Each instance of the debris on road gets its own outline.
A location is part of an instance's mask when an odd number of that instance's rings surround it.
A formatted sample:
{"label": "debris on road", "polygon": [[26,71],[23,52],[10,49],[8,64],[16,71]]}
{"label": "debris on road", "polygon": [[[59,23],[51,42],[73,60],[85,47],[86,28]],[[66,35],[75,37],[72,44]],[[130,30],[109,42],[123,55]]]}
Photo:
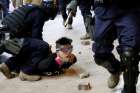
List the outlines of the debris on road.
{"label": "debris on road", "polygon": [[80,52],[79,50],[78,54],[82,54],[81,50]]}
{"label": "debris on road", "polygon": [[90,41],[84,40],[85,41],[81,41],[81,44],[87,46],[85,45],[90,45]]}
{"label": "debris on road", "polygon": [[81,83],[78,85],[78,89],[81,90],[90,90],[91,88],[91,86],[89,82],[87,83]]}

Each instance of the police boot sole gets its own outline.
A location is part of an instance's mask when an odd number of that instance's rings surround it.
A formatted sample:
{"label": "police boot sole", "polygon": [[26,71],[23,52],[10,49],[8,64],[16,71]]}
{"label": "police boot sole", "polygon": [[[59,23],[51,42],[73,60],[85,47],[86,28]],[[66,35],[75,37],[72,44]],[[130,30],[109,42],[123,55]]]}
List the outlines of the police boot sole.
{"label": "police boot sole", "polygon": [[10,79],[15,77],[16,76],[8,72],[3,69],[0,68],[0,70],[7,79]]}

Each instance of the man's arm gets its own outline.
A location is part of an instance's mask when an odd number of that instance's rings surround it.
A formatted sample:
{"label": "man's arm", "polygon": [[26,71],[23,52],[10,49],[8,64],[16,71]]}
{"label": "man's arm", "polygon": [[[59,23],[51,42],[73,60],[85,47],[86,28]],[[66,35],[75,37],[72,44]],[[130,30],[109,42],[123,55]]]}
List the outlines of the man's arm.
{"label": "man's arm", "polygon": [[32,36],[30,37],[39,39],[43,40],[42,36],[43,28],[45,22],[45,18],[46,18],[40,10],[38,9],[39,10],[35,10],[33,11],[29,14],[27,20],[26,18],[26,23],[30,22],[28,23],[30,23],[32,27],[31,28],[32,32],[31,33]]}

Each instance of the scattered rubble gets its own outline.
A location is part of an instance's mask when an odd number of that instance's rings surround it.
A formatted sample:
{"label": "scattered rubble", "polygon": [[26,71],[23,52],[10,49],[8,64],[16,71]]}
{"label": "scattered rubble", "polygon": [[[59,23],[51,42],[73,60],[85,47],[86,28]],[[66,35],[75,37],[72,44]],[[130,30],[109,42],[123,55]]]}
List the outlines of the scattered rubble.
{"label": "scattered rubble", "polygon": [[78,89],[81,90],[90,90],[91,88],[91,86],[89,82],[87,83],[81,83],[78,85]]}
{"label": "scattered rubble", "polygon": [[90,41],[85,40],[80,42],[82,43],[80,44],[85,45],[90,45]]}
{"label": "scattered rubble", "polygon": [[78,54],[82,54],[81,50],[80,52],[79,50]]}

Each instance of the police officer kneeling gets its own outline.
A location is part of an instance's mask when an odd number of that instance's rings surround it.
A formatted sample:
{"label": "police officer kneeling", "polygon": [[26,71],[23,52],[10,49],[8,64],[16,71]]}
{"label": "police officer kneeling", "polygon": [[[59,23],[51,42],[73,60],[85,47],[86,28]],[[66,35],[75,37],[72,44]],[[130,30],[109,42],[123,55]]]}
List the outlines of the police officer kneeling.
{"label": "police officer kneeling", "polygon": [[10,34],[10,39],[3,42],[2,41],[3,51],[0,52],[7,52],[13,54],[13,57],[10,58],[5,62],[0,65],[0,70],[7,78],[11,78],[14,77],[12,73],[11,75],[11,71],[15,70],[16,72],[20,72],[19,76],[22,78],[24,78],[30,80],[39,80],[40,78],[40,76],[36,75],[32,75],[30,78],[30,73],[34,73],[32,72],[38,61],[49,55],[50,51],[49,46],[49,44],[44,41],[43,40],[42,36],[43,26],[45,22],[46,21],[50,19],[54,19],[55,15],[56,17],[57,11],[56,0],[44,0],[46,1],[39,0],[43,2],[40,3],[40,5],[30,4],[24,5],[20,7],[4,18],[2,22],[7,28],[7,30]]}

